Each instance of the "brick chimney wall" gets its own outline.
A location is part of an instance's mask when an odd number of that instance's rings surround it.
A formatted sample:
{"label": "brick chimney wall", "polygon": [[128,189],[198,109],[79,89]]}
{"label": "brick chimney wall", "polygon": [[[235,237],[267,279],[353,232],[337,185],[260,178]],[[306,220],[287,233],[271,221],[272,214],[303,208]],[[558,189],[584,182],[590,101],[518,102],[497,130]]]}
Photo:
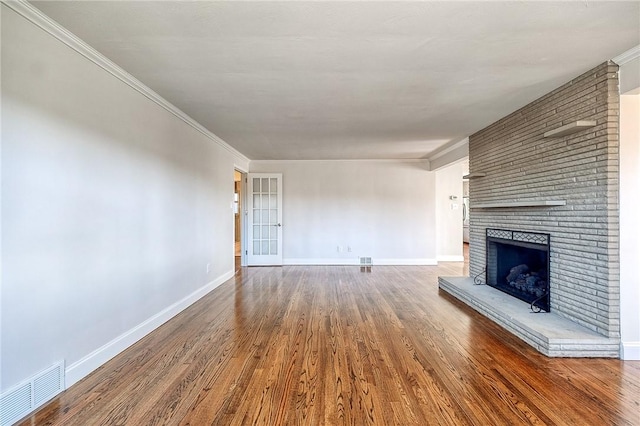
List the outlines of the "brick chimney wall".
{"label": "brick chimney wall", "polygon": [[[608,337],[619,337],[619,261],[618,184],[619,100],[617,65],[608,61],[602,64],[473,135],[469,139],[470,174],[486,173],[485,177],[470,178],[470,276],[481,273],[485,266],[485,228],[551,233],[550,274],[552,311]],[[474,206],[484,203],[565,200],[565,206],[539,207],[478,208]],[[562,137],[544,138],[544,133],[579,120],[595,120],[596,126]]]}

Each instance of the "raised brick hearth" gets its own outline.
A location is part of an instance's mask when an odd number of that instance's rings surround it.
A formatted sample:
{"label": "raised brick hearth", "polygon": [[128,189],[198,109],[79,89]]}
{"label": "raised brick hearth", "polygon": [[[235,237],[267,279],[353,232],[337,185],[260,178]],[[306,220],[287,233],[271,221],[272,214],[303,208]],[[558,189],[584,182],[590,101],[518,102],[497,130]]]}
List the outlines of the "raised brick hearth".
{"label": "raised brick hearth", "polygon": [[617,358],[619,354],[619,339],[613,338],[608,338],[552,312],[534,314],[530,309],[529,304],[486,285],[474,285],[472,277],[439,277],[439,284],[440,288],[468,305],[526,342],[545,355],[552,357],[588,357]]}
{"label": "raised brick hearth", "polygon": [[[545,337],[536,330],[518,326],[510,330],[543,352],[553,356],[619,356],[620,323],[619,276],[618,176],[619,104],[617,65],[606,62],[468,138],[470,173],[478,177],[470,180],[470,275],[485,280],[486,254],[486,228],[496,228],[550,234],[550,314],[539,313],[566,330],[576,327],[576,338],[567,342],[580,346],[578,335],[590,336],[584,350],[570,351],[551,342],[560,335],[546,333],[548,344],[540,343]],[[507,295],[493,296],[491,292],[502,293],[488,286],[473,286],[471,281],[445,279],[440,282],[441,287],[507,328],[496,312]],[[576,122],[591,122],[595,124],[558,137],[544,137],[545,133]],[[513,316],[512,307],[524,303],[523,315],[531,317],[527,304],[514,298],[502,316]]]}

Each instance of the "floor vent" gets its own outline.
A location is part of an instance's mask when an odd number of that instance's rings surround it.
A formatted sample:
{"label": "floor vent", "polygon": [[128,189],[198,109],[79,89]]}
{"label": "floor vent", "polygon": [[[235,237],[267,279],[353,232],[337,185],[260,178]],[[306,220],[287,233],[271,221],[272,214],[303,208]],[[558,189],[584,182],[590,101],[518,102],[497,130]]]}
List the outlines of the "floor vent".
{"label": "floor vent", "polygon": [[372,258],[370,257],[360,257],[360,266],[366,267],[367,265],[368,267],[372,266]]}
{"label": "floor vent", "polygon": [[360,257],[360,271],[362,272],[366,272],[370,273],[372,269],[372,258],[370,257]]}
{"label": "floor vent", "polygon": [[18,421],[45,403],[64,390],[64,363],[60,362],[34,376],[29,380],[9,390],[0,396],[0,426],[8,426]]}

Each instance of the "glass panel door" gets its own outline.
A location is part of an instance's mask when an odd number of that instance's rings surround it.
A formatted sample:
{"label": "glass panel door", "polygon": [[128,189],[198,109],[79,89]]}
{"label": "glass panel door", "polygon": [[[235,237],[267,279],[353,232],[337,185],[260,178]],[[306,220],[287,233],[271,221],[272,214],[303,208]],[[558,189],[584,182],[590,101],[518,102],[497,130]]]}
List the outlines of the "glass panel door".
{"label": "glass panel door", "polygon": [[248,173],[248,216],[249,220],[248,251],[248,266],[267,265],[282,265],[282,174],[276,173]]}

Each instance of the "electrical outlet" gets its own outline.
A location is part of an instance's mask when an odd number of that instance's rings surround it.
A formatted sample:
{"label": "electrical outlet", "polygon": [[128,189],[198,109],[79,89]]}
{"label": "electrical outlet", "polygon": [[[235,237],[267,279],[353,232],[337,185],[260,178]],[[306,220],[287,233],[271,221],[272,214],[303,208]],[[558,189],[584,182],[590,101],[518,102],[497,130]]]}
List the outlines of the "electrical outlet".
{"label": "electrical outlet", "polygon": [[352,250],[351,246],[347,246],[347,250],[348,252],[352,252]]}
{"label": "electrical outlet", "polygon": [[210,268],[211,264],[209,263],[207,263],[206,268],[206,273],[209,274],[210,272]]}

